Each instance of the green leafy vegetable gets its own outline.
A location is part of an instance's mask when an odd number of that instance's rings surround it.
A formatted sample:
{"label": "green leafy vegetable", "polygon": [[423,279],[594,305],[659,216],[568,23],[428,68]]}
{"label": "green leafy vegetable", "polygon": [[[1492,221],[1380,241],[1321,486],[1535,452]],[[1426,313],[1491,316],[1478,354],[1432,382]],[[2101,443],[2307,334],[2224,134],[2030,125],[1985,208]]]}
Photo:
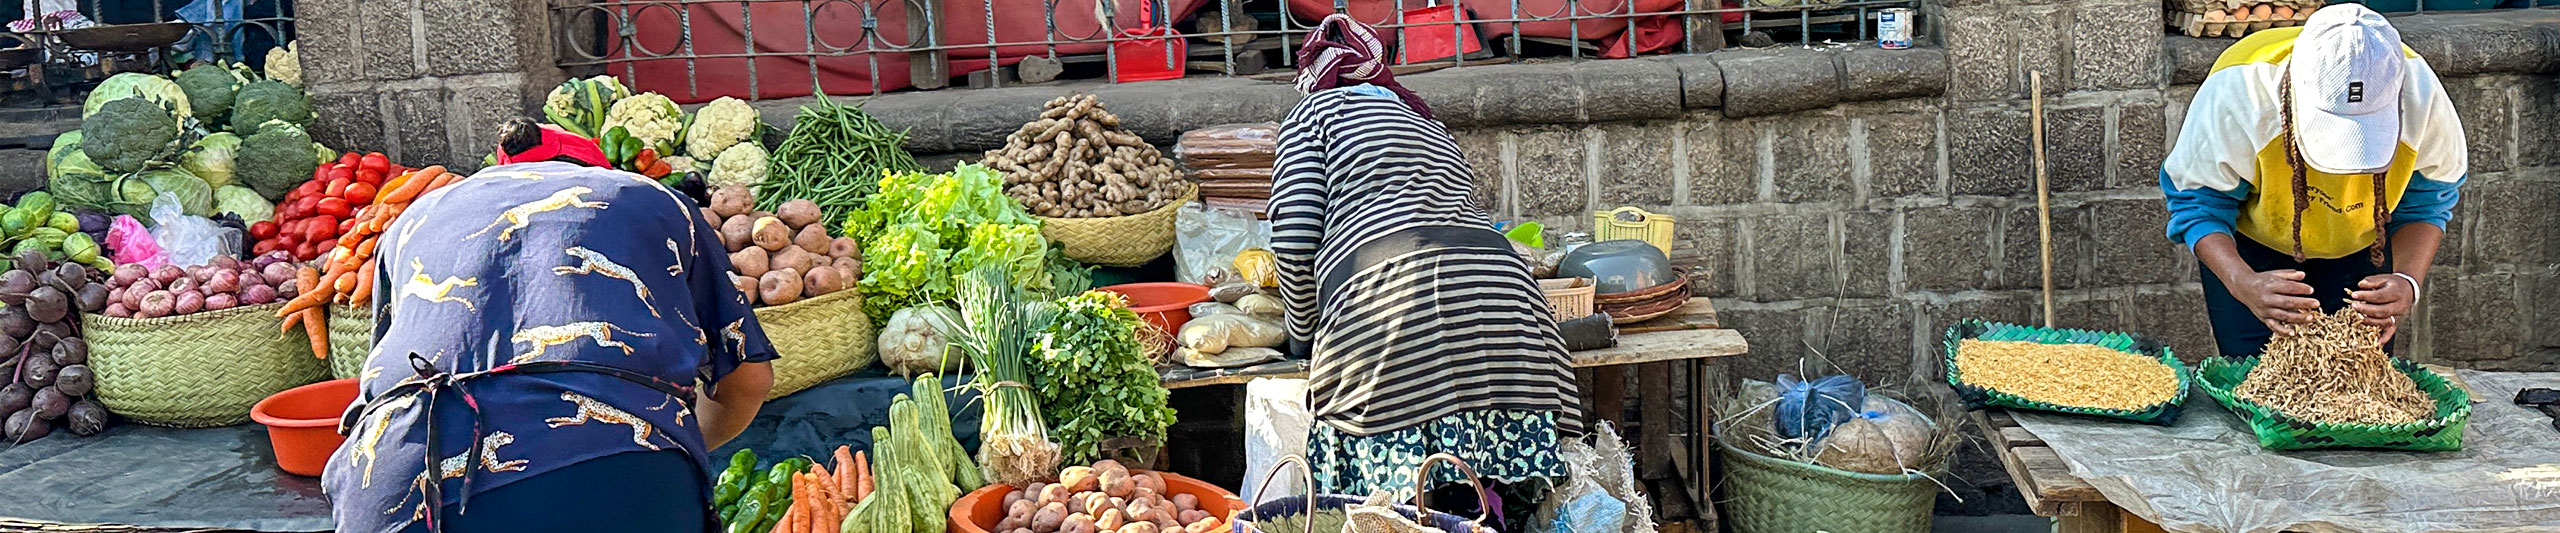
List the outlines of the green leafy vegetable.
{"label": "green leafy vegetable", "polygon": [[298,126],[307,125],[314,116],[307,96],[299,89],[282,81],[262,80],[248,84],[238,91],[232,110],[232,131],[250,135],[262,132],[275,120]]}
{"label": "green leafy vegetable", "polygon": [[271,201],[279,200],[294,187],[310,179],[318,163],[313,156],[312,140],[300,126],[281,121],[273,121],[264,124],[259,132],[244,138],[235,162],[236,181],[253,189]]}
{"label": "green leafy vegetable", "polygon": [[211,63],[202,63],[175,76],[175,83],[182,91],[194,117],[211,129],[221,129],[235,101],[236,92],[249,81],[231,68]]}
{"label": "green leafy vegetable", "polygon": [[219,132],[208,135],[196,141],[180,156],[179,165],[190,173],[202,179],[209,185],[216,187],[231,185],[234,180],[235,160],[242,142],[242,138],[230,132]]}
{"label": "green leafy vegetable", "polygon": [[187,215],[206,216],[211,215],[214,203],[214,190],[201,179],[179,168],[146,170],[136,176],[149,185],[156,195],[163,193],[175,196],[182,211]]}
{"label": "green leafy vegetable", "polygon": [[84,102],[82,116],[84,120],[96,113],[108,102],[137,96],[169,108],[175,117],[187,117],[193,112],[186,92],[176,83],[166,78],[139,72],[128,72],[112,76],[94,88]]}
{"label": "green leafy vegetable", "polygon": [[857,283],[864,296],[864,307],[877,323],[885,323],[891,313],[907,307],[953,298],[953,280],[981,265],[1001,264],[1018,287],[1044,292],[1051,290],[1052,257],[1049,244],[1039,233],[1038,221],[1001,192],[1001,176],[984,167],[968,163],[948,174],[900,173],[883,178],[881,192],[849,217],[843,233],[864,244],[865,276]]}
{"label": "green leafy vegetable", "polygon": [[804,198],[818,204],[828,220],[842,220],[847,214],[864,207],[866,199],[889,188],[884,174],[912,173],[924,170],[904,148],[905,134],[891,129],[858,108],[839,105],[822,96],[818,103],[802,107],[787,137],[768,154],[769,170],[758,190],[758,209],[772,211],[785,201]]}
{"label": "green leafy vegetable", "polygon": [[149,164],[166,161],[176,153],[180,134],[178,116],[162,105],[145,98],[128,97],[105,102],[96,108],[96,112],[83,120],[81,150],[93,161],[106,170],[119,173],[139,171]]}
{"label": "green leafy vegetable", "polygon": [[1176,414],[1168,404],[1170,398],[1137,335],[1145,325],[1128,307],[1124,297],[1116,293],[1092,291],[1058,300],[1059,317],[1041,336],[1034,357],[1028,360],[1030,372],[1053,438],[1059,443],[1064,460],[1070,464],[1084,464],[1100,458],[1102,440],[1115,437],[1163,439]]}

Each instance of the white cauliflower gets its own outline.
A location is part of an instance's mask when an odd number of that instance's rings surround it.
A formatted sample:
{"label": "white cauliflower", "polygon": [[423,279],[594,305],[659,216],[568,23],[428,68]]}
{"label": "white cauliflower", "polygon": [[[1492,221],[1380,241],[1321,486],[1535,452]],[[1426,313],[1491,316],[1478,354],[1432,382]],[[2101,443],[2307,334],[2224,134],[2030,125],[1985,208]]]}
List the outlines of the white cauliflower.
{"label": "white cauliflower", "polygon": [[602,125],[604,131],[618,126],[625,128],[630,135],[642,141],[646,147],[659,148],[660,153],[671,153],[683,127],[681,109],[665,96],[652,92],[638,94],[617,101],[611,107]]}
{"label": "white cauliflower", "polygon": [[760,183],[766,177],[768,168],[768,152],[753,142],[739,142],[721,152],[713,162],[711,169],[704,182],[714,189],[732,185],[742,185],[752,187]]}
{"label": "white cauliflower", "polygon": [[707,171],[708,169],[698,161],[693,158],[685,156],[673,156],[662,159],[669,164],[672,172],[680,173],[698,171]]}
{"label": "white cauliflower", "polygon": [[269,49],[265,57],[264,75],[268,78],[284,82],[295,87],[302,87],[300,65],[298,61],[298,41],[286,43],[286,46]]}
{"label": "white cauliflower", "polygon": [[686,135],[685,154],[698,159],[709,160],[714,159],[730,147],[755,135],[760,121],[758,112],[744,101],[728,97],[722,97],[709,103],[697,111]]}

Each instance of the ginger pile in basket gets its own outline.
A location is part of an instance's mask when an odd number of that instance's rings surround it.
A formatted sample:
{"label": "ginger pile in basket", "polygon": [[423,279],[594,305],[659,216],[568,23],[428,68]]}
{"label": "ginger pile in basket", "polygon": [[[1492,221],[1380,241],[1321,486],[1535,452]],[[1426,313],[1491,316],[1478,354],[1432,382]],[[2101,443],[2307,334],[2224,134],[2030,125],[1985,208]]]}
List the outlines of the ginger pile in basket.
{"label": "ginger pile in basket", "polygon": [[2236,390],[2237,396],[2299,419],[2325,423],[2394,424],[2417,422],[2434,416],[2434,402],[2405,374],[2397,370],[2379,343],[2380,328],[2362,323],[2362,316],[2353,310],[2341,310],[2307,324],[2293,325],[2294,335],[2278,335],[2267,344],[2258,364]]}
{"label": "ginger pile in basket", "polygon": [[1088,94],[1052,99],[1037,118],[1007,137],[1006,147],[985,152],[984,164],[1005,174],[1005,192],[1036,215],[1052,218],[1105,218],[1147,213],[1179,199],[1188,187],[1170,160],[1144,139],[1121,128],[1121,120],[1103,108],[1097,96]]}
{"label": "ginger pile in basket", "polygon": [[2179,390],[2177,371],[2155,359],[2095,345],[2081,344],[2048,344],[2024,341],[1990,341],[1969,339],[1961,341],[1955,362],[1965,383],[2057,406],[2126,410],[2138,410],[2171,401]]}

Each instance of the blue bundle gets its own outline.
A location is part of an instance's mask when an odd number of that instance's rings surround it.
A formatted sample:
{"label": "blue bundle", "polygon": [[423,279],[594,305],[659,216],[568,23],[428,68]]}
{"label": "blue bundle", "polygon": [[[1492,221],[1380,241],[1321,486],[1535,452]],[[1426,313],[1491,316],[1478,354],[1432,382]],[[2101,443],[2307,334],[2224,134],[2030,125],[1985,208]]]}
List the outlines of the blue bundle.
{"label": "blue bundle", "polygon": [[1775,429],[1782,438],[1801,439],[1809,446],[1822,440],[1836,425],[1862,414],[1866,392],[1863,383],[1847,375],[1826,376],[1809,382],[1800,380],[1791,375],[1781,374],[1778,378],[1779,399],[1776,405]]}

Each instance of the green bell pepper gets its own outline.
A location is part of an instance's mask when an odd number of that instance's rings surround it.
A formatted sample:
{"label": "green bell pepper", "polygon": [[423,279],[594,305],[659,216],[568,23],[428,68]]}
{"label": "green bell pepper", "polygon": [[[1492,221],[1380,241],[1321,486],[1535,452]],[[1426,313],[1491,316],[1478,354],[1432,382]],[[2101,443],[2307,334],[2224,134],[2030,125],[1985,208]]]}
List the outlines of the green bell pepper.
{"label": "green bell pepper", "polygon": [[753,529],[761,522],[760,518],[763,514],[764,502],[750,499],[739,505],[734,516],[724,521],[726,533],[761,533],[762,530]]}
{"label": "green bell pepper", "polygon": [[737,502],[746,492],[757,457],[752,450],[742,449],[731,457],[729,466],[721,473],[714,487],[715,508],[728,508]]}

